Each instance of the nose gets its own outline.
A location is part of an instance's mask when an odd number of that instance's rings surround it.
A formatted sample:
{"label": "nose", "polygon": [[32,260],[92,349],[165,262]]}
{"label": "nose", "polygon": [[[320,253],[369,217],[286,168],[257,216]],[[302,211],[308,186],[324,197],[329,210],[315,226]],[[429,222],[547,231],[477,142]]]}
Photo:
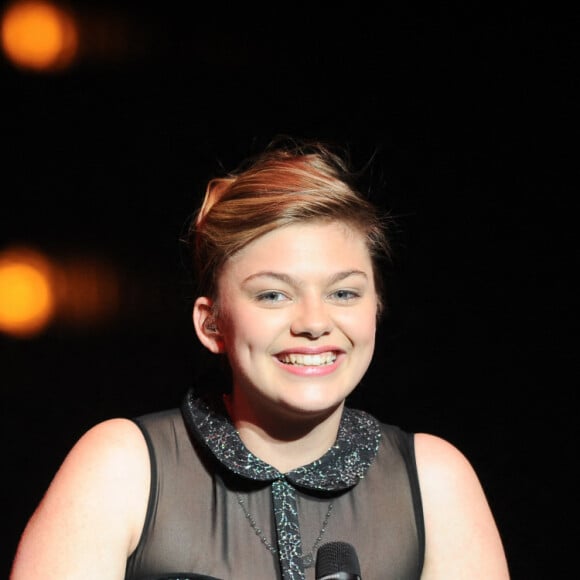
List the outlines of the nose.
{"label": "nose", "polygon": [[291,326],[291,333],[297,336],[305,336],[309,338],[315,339],[330,333],[333,327],[332,318],[329,311],[329,307],[324,301],[319,298],[309,298],[302,299],[296,306],[295,313]]}

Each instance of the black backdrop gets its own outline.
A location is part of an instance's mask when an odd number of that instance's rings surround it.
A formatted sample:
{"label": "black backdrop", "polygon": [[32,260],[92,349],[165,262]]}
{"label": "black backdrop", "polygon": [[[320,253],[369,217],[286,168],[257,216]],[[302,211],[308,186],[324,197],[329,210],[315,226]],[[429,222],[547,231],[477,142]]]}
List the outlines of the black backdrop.
{"label": "black backdrop", "polygon": [[[7,572],[20,532],[68,449],[96,421],[177,405],[194,379],[215,372],[195,341],[190,321],[191,291],[179,238],[207,177],[232,167],[278,134],[334,140],[348,147],[356,164],[375,159],[365,181],[375,201],[396,216],[395,260],[387,275],[389,311],[379,332],[376,360],[351,402],[407,429],[441,434],[462,449],[478,469],[503,536],[514,579],[557,578],[572,570],[570,530],[575,503],[571,474],[576,428],[572,351],[572,281],[576,255],[571,160],[578,150],[572,138],[577,55],[572,15],[541,12],[520,4],[434,3],[387,8],[337,3],[314,14],[309,4],[275,5],[261,11],[215,5],[199,13],[166,4],[162,15],[127,0],[113,6],[132,25],[131,54],[117,60],[100,55],[58,75],[34,75],[1,63],[2,143],[0,250],[19,241],[56,255],[92,255],[109,262],[124,276],[122,312],[110,323],[82,330],[56,326],[36,338],[21,341],[0,335],[4,501],[2,564]],[[83,2],[103,15],[114,13],[112,4]]]}

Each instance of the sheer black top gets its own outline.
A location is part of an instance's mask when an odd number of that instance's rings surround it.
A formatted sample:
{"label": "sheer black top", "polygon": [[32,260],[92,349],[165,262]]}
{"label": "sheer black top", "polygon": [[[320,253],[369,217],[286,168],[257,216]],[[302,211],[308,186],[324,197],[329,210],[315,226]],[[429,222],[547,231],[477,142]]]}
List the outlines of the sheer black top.
{"label": "sheer black top", "polygon": [[249,453],[219,402],[199,399],[190,391],[181,408],[146,415],[135,419],[148,444],[151,461],[151,489],[146,521],[139,544],[127,563],[126,580],[178,579],[263,580],[314,580],[316,551],[322,543],[345,540],[355,548],[364,580],[415,580],[420,578],[424,554],[424,526],[412,435],[394,426],[381,423],[365,412],[345,408],[335,445],[320,460],[284,474]]}

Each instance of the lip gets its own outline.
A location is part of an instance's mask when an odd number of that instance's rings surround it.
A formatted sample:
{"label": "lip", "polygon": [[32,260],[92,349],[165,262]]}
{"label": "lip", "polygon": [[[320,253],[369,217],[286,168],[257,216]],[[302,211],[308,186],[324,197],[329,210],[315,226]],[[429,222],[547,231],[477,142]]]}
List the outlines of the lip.
{"label": "lip", "polygon": [[275,353],[274,356],[277,357],[290,354],[296,354],[313,355],[320,354],[328,352],[334,352],[337,356],[345,352],[343,349],[337,346],[331,345],[324,345],[326,346],[306,347],[299,347],[289,348]]}
{"label": "lip", "polygon": [[[341,364],[345,358],[345,354],[344,350],[336,346],[328,345],[329,346],[309,347],[299,347],[286,349],[277,353],[273,357],[275,362],[279,368],[292,375],[302,377],[322,377],[333,373]],[[336,359],[332,363],[319,366],[304,366],[287,364],[282,362],[278,357],[291,354],[314,355],[331,352],[336,355]]]}

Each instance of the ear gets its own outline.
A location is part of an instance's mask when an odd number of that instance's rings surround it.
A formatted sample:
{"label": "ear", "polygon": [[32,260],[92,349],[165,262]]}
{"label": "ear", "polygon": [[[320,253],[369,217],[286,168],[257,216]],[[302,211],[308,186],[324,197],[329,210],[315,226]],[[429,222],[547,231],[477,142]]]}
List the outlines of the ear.
{"label": "ear", "polygon": [[195,300],[193,311],[193,322],[196,333],[201,343],[211,352],[215,354],[224,352],[224,345],[222,336],[218,328],[215,313],[214,304],[212,300],[206,297],[200,297]]}

